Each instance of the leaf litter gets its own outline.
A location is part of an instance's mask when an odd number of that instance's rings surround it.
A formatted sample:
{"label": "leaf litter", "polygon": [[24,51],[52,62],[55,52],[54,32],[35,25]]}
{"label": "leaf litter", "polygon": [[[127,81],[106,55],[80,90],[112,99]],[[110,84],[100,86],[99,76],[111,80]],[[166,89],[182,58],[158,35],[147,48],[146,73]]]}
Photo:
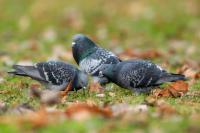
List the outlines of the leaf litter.
{"label": "leaf litter", "polygon": [[184,81],[175,81],[177,82],[172,82],[174,83],[170,84],[162,89],[157,89],[153,91],[153,96],[158,97],[180,97],[184,95],[184,94],[188,92],[189,84]]}

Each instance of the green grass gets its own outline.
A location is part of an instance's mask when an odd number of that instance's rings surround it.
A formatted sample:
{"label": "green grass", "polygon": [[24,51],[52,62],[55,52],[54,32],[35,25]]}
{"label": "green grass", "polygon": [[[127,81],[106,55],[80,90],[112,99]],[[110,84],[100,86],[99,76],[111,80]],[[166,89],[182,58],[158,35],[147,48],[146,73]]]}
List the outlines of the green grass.
{"label": "green grass", "polygon": [[[77,33],[85,33],[91,37],[101,46],[115,52],[119,49],[123,50],[127,48],[142,51],[150,49],[155,49],[160,51],[167,55],[167,59],[161,58],[157,58],[153,61],[157,63],[170,62],[166,69],[174,71],[182,65],[185,60],[193,61],[199,63],[200,41],[199,37],[200,31],[199,25],[200,19],[199,1],[195,0],[188,2],[185,0],[179,0],[175,1],[171,0],[162,2],[154,0],[146,1],[148,0],[134,1],[129,0],[121,1],[117,0],[114,2],[110,0],[83,1],[79,0],[71,1],[58,1],[38,0],[32,1],[22,0],[12,1],[2,0],[0,3],[0,63],[0,75],[4,80],[0,85],[0,91],[5,90],[9,92],[0,95],[0,101],[4,102],[9,109],[23,103],[27,103],[37,109],[39,105],[38,99],[29,97],[29,87],[36,81],[26,78],[8,76],[6,72],[11,69],[11,64],[21,61],[28,61],[37,62],[46,60],[54,54],[53,47],[61,44],[68,51],[71,46],[71,36]],[[191,118],[195,114],[200,115],[200,100],[199,96],[192,96],[186,95],[180,98],[165,98],[163,99],[177,110],[179,116],[166,118],[154,117],[156,111],[155,107],[149,107],[147,118],[142,122],[138,120],[141,116],[133,116],[132,121],[124,121],[117,118],[108,119],[93,117],[87,121],[81,122],[70,120],[45,126],[34,130],[31,126],[24,127],[19,126],[15,123],[6,124],[0,120],[0,132],[19,132],[27,130],[35,132],[130,132],[134,131],[143,132],[186,132],[190,131],[197,132],[200,130],[197,124],[200,120]],[[77,92],[70,92],[67,98],[67,102],[84,101],[91,100],[101,106],[105,104],[112,105],[120,103],[127,103],[131,105],[137,105],[143,103],[147,95],[134,95],[131,91],[123,89],[113,84],[106,85],[105,97],[101,98],[96,96],[96,93],[87,92],[85,93],[81,90]],[[196,83],[191,85],[189,89],[190,92],[200,91],[200,83],[199,79]],[[49,29],[54,33],[49,39],[45,37]],[[68,104],[59,104],[57,108],[65,109]],[[172,49],[176,52],[169,56],[168,51]],[[1,117],[8,113],[0,110]],[[111,92],[115,94],[113,97],[108,94]],[[74,63],[73,58],[69,62]],[[63,59],[61,56],[57,59]]]}

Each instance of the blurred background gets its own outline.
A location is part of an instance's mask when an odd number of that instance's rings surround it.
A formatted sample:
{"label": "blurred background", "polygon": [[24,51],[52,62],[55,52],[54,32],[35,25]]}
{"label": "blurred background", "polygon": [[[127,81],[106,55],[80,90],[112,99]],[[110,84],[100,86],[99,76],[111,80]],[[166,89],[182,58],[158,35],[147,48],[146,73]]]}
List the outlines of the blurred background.
{"label": "blurred background", "polygon": [[[63,121],[63,115],[58,117],[53,115],[49,117],[52,122],[48,129],[43,131],[56,132],[66,130],[73,132],[109,132],[133,132],[143,132],[147,131],[152,132],[199,132],[200,110],[200,95],[199,91],[200,85],[199,79],[200,75],[200,0],[64,0],[0,0],[0,132],[15,132],[16,127],[20,125],[25,133],[29,127],[32,132],[37,132],[37,127],[44,126],[39,122],[48,121],[47,116],[36,117],[32,117],[32,113],[22,124],[23,115],[18,115],[20,124],[12,125],[18,122],[11,113],[21,114],[32,111],[42,110],[39,99],[33,97],[29,94],[32,87],[40,87],[32,80],[28,78],[14,77],[7,75],[7,71],[11,70],[11,66],[16,63],[26,65],[41,61],[52,60],[61,60],[70,62],[75,64],[71,51],[72,36],[79,33],[85,34],[91,38],[100,46],[110,50],[116,54],[122,59],[139,58],[152,60],[171,72],[181,73],[192,79],[188,81],[190,85],[188,94],[179,98],[161,98],[161,101],[147,99],[148,106],[144,104],[146,100],[146,95],[135,95],[128,90],[122,89],[113,84],[106,88],[112,88],[104,91],[103,96],[95,93],[85,93],[85,91],[73,92],[69,94],[64,102],[55,106],[55,109],[65,109],[69,105],[78,101],[85,102],[103,107],[112,107],[114,113],[122,111],[122,115],[109,119],[96,117],[92,117],[92,119],[79,122],[68,119]],[[31,123],[40,125],[31,127],[28,123]],[[117,106],[124,102],[126,106]],[[6,125],[1,123],[4,121],[9,123]],[[129,110],[125,114],[123,110]],[[77,118],[81,117],[78,112]],[[8,116],[3,118],[4,114]],[[30,118],[34,118],[35,122]]]}
{"label": "blurred background", "polygon": [[90,37],[102,47],[110,49],[117,54],[124,53],[122,52],[131,49],[139,53],[148,50],[155,53],[158,51],[165,54],[165,55],[172,54],[171,62],[177,62],[189,59],[199,60],[198,54],[200,51],[200,0],[162,0],[164,1],[156,0],[97,0],[93,1],[89,0],[72,0],[74,1],[52,0],[0,0],[0,63],[2,67],[6,64],[8,66],[19,61],[26,62],[36,62],[51,59],[56,59],[67,60],[73,63],[73,59],[71,55],[71,39],[74,34],[83,33]]}

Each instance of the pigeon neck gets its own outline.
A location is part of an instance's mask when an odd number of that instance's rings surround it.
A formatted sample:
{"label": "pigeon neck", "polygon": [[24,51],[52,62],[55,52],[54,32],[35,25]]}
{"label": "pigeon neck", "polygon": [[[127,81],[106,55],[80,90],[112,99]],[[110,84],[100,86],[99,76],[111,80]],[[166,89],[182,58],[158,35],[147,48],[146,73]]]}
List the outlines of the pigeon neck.
{"label": "pigeon neck", "polygon": [[84,59],[89,56],[97,50],[97,49],[96,45],[95,47],[89,49],[84,52],[82,52],[84,53],[80,55],[79,59],[79,63]]}

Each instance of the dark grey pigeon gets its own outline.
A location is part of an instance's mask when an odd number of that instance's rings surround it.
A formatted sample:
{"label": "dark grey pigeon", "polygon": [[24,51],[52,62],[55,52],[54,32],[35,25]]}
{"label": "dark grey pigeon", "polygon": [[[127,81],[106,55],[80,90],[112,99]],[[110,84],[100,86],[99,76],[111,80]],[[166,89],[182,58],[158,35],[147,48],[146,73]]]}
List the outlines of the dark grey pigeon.
{"label": "dark grey pigeon", "polygon": [[127,89],[130,89],[136,92],[141,93],[146,93],[150,92],[153,87],[158,86],[166,82],[172,82],[178,80],[186,80],[185,76],[180,74],[177,74],[169,73],[165,70],[163,69],[159,66],[149,61],[143,60],[127,60],[129,61],[124,61],[117,64],[105,64],[105,65],[101,67],[101,71],[104,76],[105,76],[110,80],[120,86]]}
{"label": "dark grey pigeon", "polygon": [[109,82],[107,78],[101,75],[100,76],[99,69],[102,65],[103,64],[115,64],[120,62],[120,60],[116,55],[109,51],[105,49],[99,47],[90,39],[86,36],[82,34],[78,34],[73,37],[72,47],[73,55],[73,56],[76,62],[80,67],[80,69],[87,73],[91,75],[101,84],[105,84]]}
{"label": "dark grey pigeon", "polygon": [[13,65],[13,67],[14,71],[8,72],[8,73],[16,75],[30,77],[35,80],[39,81],[41,84],[45,85],[47,89],[56,90],[62,91],[63,90],[67,87],[70,82],[72,83],[72,89],[73,89],[77,90],[87,86],[88,82],[88,77],[86,73],[79,70],[77,68],[70,64],[58,61],[50,61],[46,62],[42,62],[38,63],[33,66],[29,66]]}

